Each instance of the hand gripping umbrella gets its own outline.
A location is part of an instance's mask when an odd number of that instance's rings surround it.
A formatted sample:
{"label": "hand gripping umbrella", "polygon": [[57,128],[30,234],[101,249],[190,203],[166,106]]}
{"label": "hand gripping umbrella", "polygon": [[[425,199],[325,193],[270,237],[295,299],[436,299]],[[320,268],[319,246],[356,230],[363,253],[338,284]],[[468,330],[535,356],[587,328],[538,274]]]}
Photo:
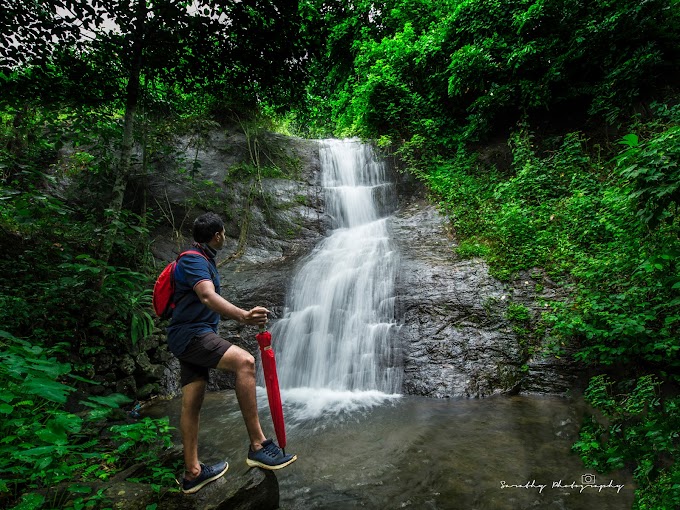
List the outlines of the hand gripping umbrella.
{"label": "hand gripping umbrella", "polygon": [[263,371],[270,410],[275,431],[279,446],[284,449],[286,445],[286,440],[285,427],[279,385],[276,367],[275,355],[271,345],[272,339],[270,333],[262,326],[256,338],[260,348]]}

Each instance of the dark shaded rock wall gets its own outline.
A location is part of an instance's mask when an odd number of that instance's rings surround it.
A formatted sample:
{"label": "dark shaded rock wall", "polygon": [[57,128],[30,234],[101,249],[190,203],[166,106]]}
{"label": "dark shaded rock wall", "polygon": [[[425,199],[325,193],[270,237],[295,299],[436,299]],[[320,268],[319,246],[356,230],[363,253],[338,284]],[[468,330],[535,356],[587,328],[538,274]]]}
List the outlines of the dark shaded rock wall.
{"label": "dark shaded rock wall", "polygon": [[[160,172],[150,186],[155,197],[163,197],[167,202],[164,206],[170,217],[182,220],[168,221],[155,231],[154,255],[159,261],[159,268],[190,244],[193,218],[208,209],[218,213],[225,219],[228,240],[217,259],[221,278],[222,296],[241,308],[248,309],[254,306],[264,306],[273,312],[274,319],[281,314],[287,286],[298,260],[310,251],[328,229],[328,223],[324,211],[324,195],[320,183],[318,141],[268,134],[265,142],[277,148],[279,160],[284,153],[290,178],[263,178],[237,183],[229,178],[234,167],[248,162],[249,153],[244,147],[246,141],[242,134],[215,133],[207,146],[199,150],[197,156],[202,163],[193,182],[164,180],[164,172]],[[226,320],[220,324],[220,334],[233,343],[242,347],[255,355],[257,351],[255,336],[258,330]],[[166,366],[160,385],[160,393],[172,395],[179,393],[178,379],[179,365],[174,358],[168,359],[162,334],[157,349]],[[212,371],[210,389],[233,388],[233,375]],[[196,180],[213,182],[210,199],[200,206],[196,205]],[[242,253],[237,254],[244,220],[249,222]],[[253,191],[255,185],[255,198],[249,206],[246,199]]]}

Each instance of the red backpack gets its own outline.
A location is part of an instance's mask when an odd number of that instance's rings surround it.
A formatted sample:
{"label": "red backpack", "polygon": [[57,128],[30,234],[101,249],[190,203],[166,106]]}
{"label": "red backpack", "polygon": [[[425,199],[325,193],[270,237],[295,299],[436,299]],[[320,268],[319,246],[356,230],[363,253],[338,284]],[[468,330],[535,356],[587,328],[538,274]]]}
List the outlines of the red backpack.
{"label": "red backpack", "polygon": [[208,260],[206,256],[197,250],[189,250],[179,254],[175,261],[168,264],[159,275],[154,285],[152,302],[154,310],[157,316],[162,319],[170,318],[176,305],[174,300],[175,286],[175,278],[174,274],[177,263],[182,256],[192,253],[197,254]]}

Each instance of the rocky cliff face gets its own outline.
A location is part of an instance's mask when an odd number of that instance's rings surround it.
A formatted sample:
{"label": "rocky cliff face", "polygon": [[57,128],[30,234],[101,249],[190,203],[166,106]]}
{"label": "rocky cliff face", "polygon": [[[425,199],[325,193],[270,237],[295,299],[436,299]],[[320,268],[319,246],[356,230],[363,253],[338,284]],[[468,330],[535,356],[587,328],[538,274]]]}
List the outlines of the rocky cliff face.
{"label": "rocky cliff face", "polygon": [[[272,310],[274,319],[281,314],[287,285],[299,259],[311,250],[329,227],[324,213],[323,190],[320,185],[318,142],[267,133],[260,135],[257,145],[263,166],[259,174],[253,166],[253,140],[238,132],[220,133],[212,134],[195,156],[200,163],[192,179],[167,179],[166,175],[177,175],[176,162],[169,162],[149,185],[153,195],[165,199],[163,206],[169,221],[156,230],[153,252],[162,264],[175,258],[191,241],[191,224],[196,216],[210,209],[223,217],[228,238],[225,248],[218,254],[217,261],[221,276],[222,296],[245,310],[258,305]],[[161,393],[171,395],[179,393],[178,381],[179,364],[165,349],[163,334],[154,341],[157,361],[166,367],[157,388]],[[256,354],[255,328],[242,326],[232,321],[222,321],[220,332],[226,339]],[[233,377],[213,370],[210,389],[233,388]],[[282,169],[278,175],[272,176],[272,166]]]}
{"label": "rocky cliff face", "polygon": [[[401,252],[401,268],[397,285],[397,315],[400,319],[400,341],[404,354],[404,393],[437,397],[483,397],[498,393],[536,392],[563,394],[575,383],[576,371],[568,356],[563,359],[544,353],[544,338],[527,338],[525,330],[540,318],[541,303],[555,298],[563,293],[538,271],[523,275],[515,282],[503,283],[489,275],[488,267],[482,260],[460,260],[454,253],[455,241],[447,227],[447,221],[426,201],[414,198],[406,201],[392,220],[391,226],[394,240]],[[526,311],[525,328],[520,328],[507,316],[510,303]]]}
{"label": "rocky cliff face", "polygon": [[[256,139],[239,132],[213,132],[192,154],[192,163],[181,157],[163,161],[148,184],[149,190],[166,220],[154,233],[153,253],[159,260],[170,260],[191,242],[191,225],[195,217],[208,209],[219,214],[224,218],[228,242],[221,254],[221,263],[227,258],[256,263],[269,263],[297,257],[312,247],[327,227],[323,211],[323,191],[319,183],[318,142],[268,133],[260,134]],[[177,142],[190,146],[190,140]]]}
{"label": "rocky cliff face", "polygon": [[[418,187],[399,176],[400,208],[390,222],[393,239],[400,253],[402,265],[397,283],[397,315],[399,323],[399,343],[403,351],[404,393],[434,397],[475,396],[520,392],[565,393],[573,386],[577,372],[568,356],[560,358],[540,353],[544,338],[527,338],[523,332],[539,320],[544,301],[563,297],[563,292],[537,269],[505,284],[490,276],[488,268],[482,260],[461,260],[454,255],[455,240],[448,229],[447,222],[430,203],[418,196]],[[156,199],[163,204],[168,221],[155,232],[154,255],[163,263],[175,257],[191,241],[190,226],[194,217],[209,208],[225,217],[230,241],[218,257],[224,297],[245,309],[260,304],[274,311],[273,320],[282,315],[286,289],[301,258],[308,253],[328,229],[319,177],[318,142],[270,135],[267,143],[279,147],[288,162],[294,161],[297,171],[286,178],[261,176],[239,181],[232,179],[233,169],[248,159],[247,138],[217,132],[195,155],[201,163],[191,181],[167,179],[176,172],[170,161],[149,185]],[[136,392],[139,399],[154,393],[177,394],[178,364],[165,348],[163,333],[142,343],[138,350],[125,358],[126,381],[118,381],[119,391]],[[225,320],[220,327],[222,336],[256,354],[255,330]],[[212,388],[232,388],[233,381],[228,376],[214,372]],[[510,303],[528,311],[522,325],[507,314]],[[203,195],[197,194],[196,182],[211,183]]]}
{"label": "rocky cliff face", "polygon": [[[273,311],[275,317],[281,312],[287,283],[299,258],[309,252],[327,229],[322,190],[319,183],[318,142],[260,132],[256,136],[239,130],[214,131],[196,148],[189,139],[177,140],[175,155],[159,161],[152,175],[147,178],[148,202],[160,211],[165,220],[153,231],[152,251],[159,271],[192,243],[191,227],[195,216],[209,210],[218,213],[224,219],[228,240],[224,249],[218,254],[223,296],[243,308],[261,305]],[[145,401],[155,395],[175,395],[179,393],[178,380],[179,367],[177,361],[166,349],[164,324],[154,335],[139,342],[130,352],[104,354],[91,361],[98,366],[101,393],[114,390]],[[221,333],[234,343],[256,353],[255,330],[224,320]],[[228,376],[214,372],[212,389],[232,387],[233,382]]]}

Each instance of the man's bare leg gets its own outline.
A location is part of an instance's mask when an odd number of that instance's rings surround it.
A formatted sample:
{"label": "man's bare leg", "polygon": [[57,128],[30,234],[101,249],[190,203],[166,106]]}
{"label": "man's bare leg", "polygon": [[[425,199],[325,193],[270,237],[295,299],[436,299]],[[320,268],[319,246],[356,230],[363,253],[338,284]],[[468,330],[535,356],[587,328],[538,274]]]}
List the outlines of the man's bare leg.
{"label": "man's bare leg", "polygon": [[218,370],[234,372],[236,376],[235,392],[251,443],[251,448],[255,451],[259,450],[266,439],[260,425],[257,406],[256,393],[255,361],[252,355],[240,347],[232,345],[224,354],[217,366]]}
{"label": "man's bare leg", "polygon": [[182,405],[180,421],[180,430],[182,438],[184,459],[185,463],[185,479],[190,480],[195,478],[200,474],[201,470],[198,458],[198,437],[200,416],[200,412],[204,398],[206,386],[207,384],[205,380],[200,379],[183,386],[182,391]]}

